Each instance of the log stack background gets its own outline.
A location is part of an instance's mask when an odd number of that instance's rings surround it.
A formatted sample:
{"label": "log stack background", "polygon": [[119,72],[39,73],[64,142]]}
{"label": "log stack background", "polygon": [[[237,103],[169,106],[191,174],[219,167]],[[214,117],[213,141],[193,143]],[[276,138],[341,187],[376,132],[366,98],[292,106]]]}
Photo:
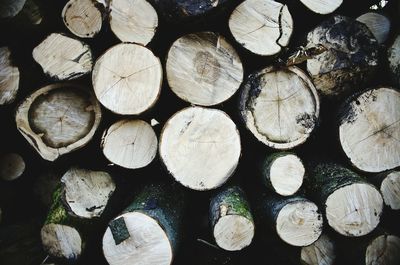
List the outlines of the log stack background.
{"label": "log stack background", "polygon": [[[379,1],[370,0],[359,3],[347,0],[332,14],[319,15],[310,11],[298,0],[280,1],[287,5],[293,19],[294,29],[289,43],[278,56],[264,57],[252,53],[241,46],[230,32],[228,20],[231,13],[242,1],[205,1],[204,9],[218,6],[206,16],[200,15],[190,6],[173,7],[172,3],[186,1],[150,1],[159,13],[158,26],[153,40],[146,45],[161,61],[164,74],[158,100],[149,111],[133,110],[133,114],[142,113],[138,116],[121,116],[113,108],[133,107],[112,105],[102,108],[102,119],[92,139],[82,148],[62,156],[53,162],[45,161],[16,128],[15,115],[17,106],[38,89],[57,82],[59,69],[51,68],[57,72],[46,71],[36,62],[32,53],[39,44],[53,33],[62,33],[86,43],[91,49],[90,69],[107,50],[127,37],[123,30],[118,33],[109,26],[108,18],[104,17],[101,29],[85,33],[95,37],[80,39],[72,34],[60,16],[67,1],[27,0],[31,7],[12,19],[1,19],[0,24],[0,47],[8,46],[12,53],[12,62],[18,67],[20,74],[19,88],[14,103],[0,106],[1,135],[0,156],[13,153],[23,157],[8,156],[7,166],[12,162],[16,171],[11,172],[1,164],[0,197],[0,264],[57,264],[60,260],[49,257],[42,247],[40,231],[48,218],[49,209],[55,205],[51,197],[64,174],[73,167],[108,172],[115,183],[116,188],[100,218],[90,225],[85,223],[78,225],[86,246],[77,264],[107,264],[102,249],[102,241],[109,222],[127,211],[144,186],[160,182],[177,183],[168,173],[159,155],[145,154],[149,157],[138,156],[136,161],[119,160],[117,151],[107,144],[123,144],[131,139],[113,139],[110,128],[119,124],[137,126],[137,135],[150,146],[154,145],[154,137],[140,135],[140,126],[152,125],[159,142],[162,128],[174,114],[191,105],[175,94],[168,85],[165,67],[170,48],[177,39],[187,34],[203,31],[210,31],[222,34],[237,52],[243,65],[244,81],[251,74],[268,66],[279,66],[305,42],[307,33],[334,14],[344,15],[355,19],[369,11],[369,7]],[[223,186],[215,190],[195,191],[179,185],[176,191],[187,205],[181,221],[178,237],[181,243],[179,247],[173,247],[174,264],[257,264],[249,260],[258,260],[260,264],[300,264],[300,260],[314,260],[317,252],[324,248],[330,254],[334,248],[335,264],[363,264],[366,249],[370,241],[382,235],[382,230],[400,236],[398,205],[384,206],[378,229],[365,236],[354,238],[344,236],[329,227],[325,216],[319,247],[292,247],[277,237],[273,221],[266,222],[274,213],[267,213],[282,197],[272,199],[267,196],[277,196],[265,184],[260,172],[267,157],[278,152],[262,143],[246,128],[240,106],[242,88],[225,102],[214,107],[227,113],[236,125],[240,133],[241,155],[235,172]],[[342,149],[339,137],[339,120],[343,105],[349,95],[328,97],[320,96],[319,122],[305,142],[291,149],[301,160],[305,168],[304,181],[294,200],[310,200],[318,204],[320,199],[307,179],[317,164],[323,162],[335,163],[352,170],[372,183],[379,185],[387,175],[362,172],[353,165]],[[251,244],[242,250],[235,252],[226,251],[216,245],[213,233],[219,217],[217,212],[210,223],[210,202],[218,204],[226,189],[232,185],[240,186],[250,207],[252,216],[247,218],[246,224],[250,227],[255,224],[254,237]],[[379,47],[379,65],[359,90],[376,87],[399,87],[398,78],[391,73],[386,51],[400,33],[400,1],[392,0],[379,12],[390,18],[391,28],[386,39]],[[74,80],[77,85],[92,88],[92,75],[79,72],[80,77]],[[131,40],[142,44],[148,42],[150,36],[143,36],[141,40]],[[271,204],[265,209],[264,199]],[[149,35],[157,23],[153,21]],[[56,47],[46,47],[47,53]],[[80,54],[75,49],[69,52]],[[148,123],[143,125],[138,119]]]}

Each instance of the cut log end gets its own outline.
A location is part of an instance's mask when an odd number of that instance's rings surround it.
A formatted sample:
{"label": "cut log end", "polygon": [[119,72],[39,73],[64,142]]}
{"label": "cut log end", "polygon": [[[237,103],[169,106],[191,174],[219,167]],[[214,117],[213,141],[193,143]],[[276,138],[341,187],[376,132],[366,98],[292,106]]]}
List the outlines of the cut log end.
{"label": "cut log end", "polygon": [[279,157],[273,161],[270,167],[270,178],[271,184],[276,192],[281,195],[286,196],[292,195],[298,191],[302,184],[305,172],[304,166],[300,159],[296,155],[290,154],[283,156]]}
{"label": "cut log end", "polygon": [[174,93],[182,99],[193,104],[208,106],[215,105],[227,100],[238,90],[243,78],[243,69],[242,64],[238,55],[232,46],[228,43],[224,37],[212,32],[201,32],[183,36],[174,42],[169,51],[166,66],[167,77],[169,85]]}
{"label": "cut log end", "polygon": [[326,217],[330,226],[339,233],[343,235],[356,237],[366,235],[376,228],[380,221],[380,217],[383,209],[383,200],[378,190],[372,185],[364,183],[354,183],[335,190],[333,193],[329,195],[326,201]]}
{"label": "cut log end", "polygon": [[322,234],[319,239],[312,244],[308,246],[301,248],[301,264],[310,265],[333,265],[335,261],[336,256],[335,251],[335,246],[332,240],[326,235]]}
{"label": "cut log end", "polygon": [[161,158],[168,170],[176,180],[185,186],[197,190],[208,190],[221,186],[233,173],[237,167],[241,151],[240,136],[235,124],[226,113],[215,109],[208,109],[200,107],[190,107],[178,112],[169,119],[165,125],[161,134],[159,151]]}
{"label": "cut log end", "polygon": [[284,206],[279,212],[276,221],[276,230],[280,238],[287,243],[294,246],[306,246],[311,244],[319,238],[322,232],[322,226],[323,222],[321,214],[318,211],[318,207],[312,202],[304,200],[291,202]]}
{"label": "cut log end", "polygon": [[102,144],[103,152],[106,158],[111,162],[122,167],[132,169],[141,168],[146,166],[152,162],[155,157],[157,152],[158,142],[157,137],[152,127],[147,123],[141,120],[122,120],[112,125],[105,133]]}
{"label": "cut log end", "polygon": [[12,103],[15,99],[19,88],[20,74],[18,67],[14,66],[11,60],[11,51],[6,47],[0,47],[0,105],[8,104]]}
{"label": "cut log end", "polygon": [[387,175],[383,180],[381,183],[380,190],[382,194],[385,204],[391,208],[393,210],[400,210],[400,171],[392,171],[391,173],[387,174]]}
{"label": "cut log end", "polygon": [[58,258],[72,261],[76,260],[80,257],[82,250],[82,240],[80,235],[78,231],[74,228],[69,226],[57,224],[48,224],[44,225],[41,231],[41,237],[43,246],[47,253],[52,256]]}
{"label": "cut log end", "polygon": [[398,35],[395,40],[393,44],[389,47],[388,52],[388,57],[389,67],[393,80],[394,81],[396,85],[400,86],[400,35]]}
{"label": "cut log end", "polygon": [[66,27],[75,35],[82,38],[91,38],[101,31],[102,23],[102,14],[96,5],[96,2],[92,0],[70,0],[65,6],[62,11],[62,15],[63,21]]}
{"label": "cut log end", "polygon": [[76,168],[72,168],[64,174],[64,176],[60,179],[64,186],[65,196],[65,202],[73,213],[80,218],[87,218],[100,217],[106,206],[110,197],[113,193],[116,187],[111,177],[108,173],[99,171],[94,171]]}
{"label": "cut log end", "polygon": [[371,241],[366,250],[365,257],[365,264],[368,265],[378,264],[387,265],[395,265],[400,264],[400,238],[394,235],[382,235]]}
{"label": "cut log end", "polygon": [[100,122],[101,116],[101,110],[99,105],[94,96],[84,88],[69,84],[52,84],[36,91],[23,102],[17,110],[16,117],[16,121],[18,129],[28,141],[39,153],[44,159],[52,161],[61,155],[68,153],[85,145],[93,136]]}
{"label": "cut log end", "polygon": [[10,181],[14,180],[18,178],[24,173],[25,169],[25,162],[23,158],[18,154],[14,153],[8,153],[10,154],[5,154],[0,156],[0,179],[7,180],[5,181]]}
{"label": "cut log end", "polygon": [[134,1],[126,0],[113,0],[110,4],[110,26],[115,35],[123,42],[131,42],[146,45],[151,41],[155,34],[156,29],[158,25],[158,17],[156,12],[152,5],[145,0],[138,0]]}
{"label": "cut log end", "polygon": [[254,223],[250,220],[243,216],[237,215],[227,215],[220,218],[215,225],[213,233],[215,240],[219,247],[229,251],[237,251],[242,249],[250,245],[254,236],[254,229],[255,231]]}
{"label": "cut log end", "polygon": [[[104,235],[103,240],[103,251],[108,263],[112,265],[138,264],[139,265],[168,265],[172,263],[173,255],[171,244],[164,230],[156,220],[143,213],[137,212],[129,212],[118,217],[111,222]],[[116,221],[115,225],[111,224]]]}
{"label": "cut log end", "polygon": [[92,79],[94,90],[98,99],[103,106],[115,113],[125,115],[138,115],[152,107],[158,99],[161,90],[162,78],[162,69],[160,61],[149,49],[139,45],[127,43],[123,43],[112,47],[103,54],[96,62],[93,70]]}
{"label": "cut log end", "polygon": [[286,5],[270,0],[265,1],[255,0],[246,0],[235,9],[229,19],[229,27],[232,34],[238,43],[240,43],[243,47],[256,54],[264,56],[270,56],[279,53],[283,47],[287,46],[293,30],[293,20]]}
{"label": "cut log end", "polygon": [[343,1],[344,0],[328,0],[330,1],[322,0],[300,0],[306,7],[315,13],[324,15],[329,14],[333,12],[342,5]]}
{"label": "cut log end", "polygon": [[370,172],[380,172],[400,166],[400,136],[400,113],[399,109],[400,103],[400,94],[396,89],[381,87],[382,88],[372,89],[365,92],[360,95],[347,104],[343,110],[339,130],[340,142],[344,151],[354,166],[363,171]]}
{"label": "cut log end", "polygon": [[92,59],[92,54],[89,46],[81,41],[74,39],[58,33],[52,33],[33,50],[33,57],[38,64],[42,67],[44,72],[52,78],[58,80],[68,80],[75,79],[89,73],[92,69],[93,62]]}
{"label": "cut log end", "polygon": [[310,135],[317,123],[319,115],[319,100],[317,92],[309,77],[296,67],[289,67],[286,69],[277,69],[269,67],[249,77],[243,88],[241,97],[240,106],[241,115],[247,127],[257,139],[272,148],[286,150],[294,147],[305,142]]}
{"label": "cut log end", "polygon": [[365,24],[369,29],[380,44],[382,44],[387,40],[390,30],[391,25],[390,21],[386,16],[376,13],[372,12],[368,12],[358,17],[357,20],[358,21]]}

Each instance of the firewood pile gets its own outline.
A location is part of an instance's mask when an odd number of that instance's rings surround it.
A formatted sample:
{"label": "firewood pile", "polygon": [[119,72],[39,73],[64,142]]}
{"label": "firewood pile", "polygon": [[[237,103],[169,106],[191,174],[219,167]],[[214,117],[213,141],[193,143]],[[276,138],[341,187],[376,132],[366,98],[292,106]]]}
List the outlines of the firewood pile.
{"label": "firewood pile", "polygon": [[297,0],[0,0],[0,111],[2,140],[0,146],[0,265],[92,264],[101,265],[235,264],[330,265],[338,264],[400,265],[400,1]]}

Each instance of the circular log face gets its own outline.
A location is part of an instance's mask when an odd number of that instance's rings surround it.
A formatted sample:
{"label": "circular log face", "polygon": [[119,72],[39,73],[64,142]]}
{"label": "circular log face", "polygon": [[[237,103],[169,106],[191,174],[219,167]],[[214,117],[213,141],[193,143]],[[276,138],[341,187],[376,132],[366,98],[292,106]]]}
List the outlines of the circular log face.
{"label": "circular log face", "polygon": [[300,0],[304,5],[312,11],[319,14],[329,14],[333,12],[339,7],[340,7],[343,1],[344,0]]}
{"label": "circular log face", "polygon": [[160,155],[168,170],[178,182],[189,188],[197,190],[207,190],[215,188],[223,184],[233,173],[238,163],[241,151],[240,138],[239,133],[233,121],[223,112],[219,110],[196,107],[189,107],[177,113],[168,120],[163,129],[160,141]]}
{"label": "circular log face", "polygon": [[123,43],[112,47],[103,55],[97,60],[93,70],[92,81],[95,93],[100,102],[108,109],[118,114],[133,115],[139,114],[145,111],[155,104],[161,90],[162,76],[162,69],[160,61],[150,50],[142,46],[134,44]]}
{"label": "circular log face", "polygon": [[298,201],[289,203],[282,208],[279,213],[276,220],[276,229],[280,238],[287,243],[294,246],[304,246],[309,245],[316,241],[321,234],[323,221],[321,214],[318,213],[318,207],[313,203],[309,201]]}
{"label": "circular log face", "polygon": [[287,154],[289,155],[279,157],[274,160],[270,168],[270,180],[273,187],[275,191],[279,194],[284,196],[293,195],[299,189],[303,182],[303,178],[305,173],[305,169],[301,161],[297,156],[292,154]]}
{"label": "circular log face", "polygon": [[234,10],[229,20],[229,27],[232,34],[238,43],[250,51],[256,54],[266,56],[274,55],[280,52],[283,47],[287,46],[293,30],[293,20],[286,5],[270,0],[246,0]]}
{"label": "circular log face", "polygon": [[19,177],[24,173],[25,169],[25,163],[23,159],[19,154],[11,153],[9,154],[1,155],[0,158],[0,179],[11,181],[18,178]]}
{"label": "circular log face", "polygon": [[41,238],[44,249],[52,256],[58,258],[70,260],[76,260],[81,255],[82,249],[82,241],[80,236],[78,232],[75,228],[69,226],[57,224],[48,224],[44,225],[41,231]]}
{"label": "circular log face", "polygon": [[390,88],[378,88],[366,91],[351,101],[344,109],[340,124],[339,131],[341,144],[344,151],[354,165],[359,169],[368,172],[380,172],[400,166],[400,94],[397,90]]}
{"label": "circular log face", "polygon": [[19,88],[19,84],[20,74],[18,67],[12,65],[11,56],[11,51],[6,47],[0,47],[0,105],[11,103],[15,100],[16,95]]}
{"label": "circular log face", "polygon": [[123,218],[129,237],[119,244],[116,244],[115,240],[110,228],[108,226],[103,238],[103,250],[105,257],[110,265],[124,265],[128,264],[147,265],[167,265],[171,264],[173,256],[172,251],[171,244],[165,232],[156,220],[142,213],[136,212],[129,212],[118,217],[115,219]]}
{"label": "circular log face", "polygon": [[373,240],[369,245],[366,250],[365,257],[365,265],[373,265],[377,264],[386,265],[396,265],[400,264],[400,238],[394,235],[381,235]]}
{"label": "circular log face", "polygon": [[307,43],[306,47],[322,47],[325,51],[307,60],[307,69],[312,78],[316,88],[324,95],[329,96],[334,96],[346,94],[355,90],[355,88],[363,85],[371,78],[378,64],[378,60],[379,44],[368,28],[364,24],[347,17],[337,15],[324,21],[307,35]]}
{"label": "circular log face", "polygon": [[43,71],[51,77],[57,80],[69,80],[77,78],[92,71],[92,56],[90,48],[88,45],[80,41],[63,35],[58,33],[52,33],[32,51],[33,57],[38,64],[43,68]]}
{"label": "circular log face", "polygon": [[110,26],[115,35],[123,42],[131,42],[146,45],[150,42],[155,34],[156,29],[158,25],[158,17],[154,7],[145,0],[113,0],[110,4]]}
{"label": "circular log face", "polygon": [[94,96],[84,88],[69,84],[52,84],[36,91],[19,106],[16,116],[17,127],[24,136],[40,154],[43,158],[53,161],[59,156],[84,146],[93,136],[99,124],[101,117],[101,112],[100,107]]}
{"label": "circular log face", "polygon": [[23,8],[25,4],[26,0],[2,0],[0,6],[0,18],[11,18],[17,15]]}
{"label": "circular log face", "polygon": [[391,25],[390,21],[386,16],[376,13],[372,12],[368,12],[358,17],[357,20],[365,24],[380,44],[384,43],[387,39],[390,31]]}
{"label": "circular log face", "polygon": [[133,169],[144,167],[151,163],[155,156],[156,156],[158,144],[157,137],[152,127],[147,123],[141,120],[122,120],[112,125],[105,133],[102,144],[103,148],[103,152],[107,159],[113,163],[126,168]]}
{"label": "circular log face", "polygon": [[238,90],[243,78],[243,70],[241,61],[233,47],[221,36],[215,33],[209,32],[202,32],[187,35],[182,37],[175,41],[169,51],[166,65],[167,77],[169,85],[174,93],[182,99],[191,103],[206,106],[216,105],[228,99]]}
{"label": "circular log face", "polygon": [[388,53],[389,67],[391,72],[393,76],[393,78],[397,85],[400,85],[400,35],[398,35],[391,47],[388,49]]}
{"label": "circular log face", "polygon": [[232,251],[237,251],[242,249],[246,247],[251,243],[254,236],[254,223],[245,217],[238,215],[227,215],[220,218],[215,225],[213,232],[217,245],[225,250]]}
{"label": "circular log face", "polygon": [[399,210],[400,208],[400,171],[394,171],[390,173],[383,179],[383,180],[380,187],[380,190],[382,194],[385,204],[394,210]]}
{"label": "circular log face", "polygon": [[280,149],[290,149],[306,141],[316,124],[319,114],[319,102],[318,95],[311,81],[302,71],[295,67],[290,67],[286,69],[281,69],[267,68],[249,77],[242,91],[240,111],[248,129],[253,133],[258,140],[273,148]]}
{"label": "circular log face", "polygon": [[383,207],[383,200],[378,190],[373,185],[362,183],[358,183],[354,184],[351,184],[338,189],[328,196],[325,204],[326,206],[326,217],[330,226],[339,233],[346,236],[362,236],[367,234],[376,228],[380,221],[380,217]]}
{"label": "circular log face", "polygon": [[82,38],[90,38],[94,36],[101,30],[102,24],[102,14],[96,6],[96,2],[92,0],[70,0],[65,6],[62,12],[62,16],[65,26],[75,35]]}
{"label": "circular log face", "polygon": [[333,242],[324,234],[322,234],[319,239],[309,246],[302,247],[301,252],[301,264],[312,265],[330,265],[334,264],[335,258],[336,257],[335,252],[335,248]]}
{"label": "circular log face", "polygon": [[79,217],[88,218],[99,217],[105,208],[110,197],[115,189],[115,185],[109,174],[105,172],[87,170],[83,169],[73,168],[65,173],[61,180],[64,186],[65,194],[65,201],[73,213]]}

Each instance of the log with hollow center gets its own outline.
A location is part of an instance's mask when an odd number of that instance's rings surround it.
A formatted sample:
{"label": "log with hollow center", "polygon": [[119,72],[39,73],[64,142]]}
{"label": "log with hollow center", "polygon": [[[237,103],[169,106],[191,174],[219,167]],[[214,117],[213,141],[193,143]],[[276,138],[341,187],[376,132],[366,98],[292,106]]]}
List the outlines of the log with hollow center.
{"label": "log with hollow center", "polygon": [[112,125],[104,134],[102,144],[103,153],[109,161],[115,164],[126,168],[133,169],[145,167],[152,162],[155,157],[157,152],[158,142],[157,137],[152,127],[147,122],[140,120],[122,120]]}
{"label": "log with hollow center", "polygon": [[277,149],[290,149],[305,142],[315,127],[317,123],[319,115],[319,100],[317,92],[310,78],[297,67],[290,66],[286,68],[269,67],[250,75],[244,85],[240,100],[239,108],[242,119],[247,127],[257,139],[270,147]]}
{"label": "log with hollow center", "polygon": [[101,111],[100,106],[93,94],[85,88],[73,84],[63,83],[59,83],[46,86],[36,91],[22,102],[18,108],[16,114],[16,123],[18,129],[29,143],[33,146],[44,159],[52,161],[63,155],[80,148],[88,143],[93,136],[100,122],[101,116]]}
{"label": "log with hollow center", "polygon": [[158,99],[161,90],[162,78],[162,69],[160,61],[150,50],[140,45],[128,43],[123,43],[114,46],[109,49],[101,56],[97,60],[94,67],[92,75],[92,84],[97,97],[101,104],[114,113],[126,115],[138,115],[152,107]]}
{"label": "log with hollow center", "polygon": [[235,124],[225,112],[218,110],[199,107],[188,107],[174,114],[166,123],[162,131],[160,139],[159,150],[161,158],[167,169],[176,180],[186,187],[197,190],[208,190],[221,186],[234,172],[238,164],[241,151],[240,136]]}
{"label": "log with hollow center", "polygon": [[168,83],[174,93],[182,99],[193,104],[209,106],[218,104],[227,100],[238,90],[243,78],[243,69],[241,61],[238,55],[232,46],[228,43],[224,37],[216,33],[210,32],[200,32],[186,35],[175,41],[169,51],[166,64],[166,70]]}
{"label": "log with hollow center", "polygon": [[233,36],[243,47],[256,54],[266,56],[270,56],[279,53],[282,49],[288,45],[293,29],[293,21],[287,6],[271,0],[247,0],[242,3],[234,10],[229,19],[229,28]]}
{"label": "log with hollow center", "polygon": [[352,97],[350,101],[346,103],[342,109],[339,128],[339,136],[341,145],[345,153],[350,160],[352,164],[362,171],[371,172],[380,172],[400,166],[400,99],[400,92],[395,89],[387,87],[378,87],[380,88],[370,89],[359,95]]}

